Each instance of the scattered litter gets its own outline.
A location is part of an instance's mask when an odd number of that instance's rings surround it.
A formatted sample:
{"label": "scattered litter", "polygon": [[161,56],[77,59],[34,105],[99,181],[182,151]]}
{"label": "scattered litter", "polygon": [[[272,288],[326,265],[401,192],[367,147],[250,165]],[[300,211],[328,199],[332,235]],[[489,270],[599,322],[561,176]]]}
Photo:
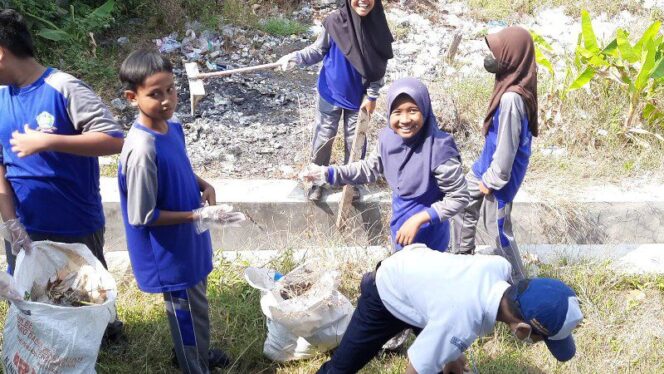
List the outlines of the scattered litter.
{"label": "scattered litter", "polygon": [[548,146],[550,147],[545,147],[540,150],[541,154],[545,156],[560,157],[564,157],[568,155],[568,152],[566,148],[562,147],[552,146]]}
{"label": "scattered litter", "polygon": [[213,71],[219,70],[219,68],[216,64],[209,61],[206,61],[205,63],[208,70]]}
{"label": "scattered litter", "polygon": [[128,105],[127,105],[126,101],[120,98],[116,98],[112,100],[111,101],[111,105],[116,109],[122,111],[126,109]]}
{"label": "scattered litter", "polygon": [[126,37],[121,37],[117,39],[117,44],[121,46],[124,46],[128,44],[129,43],[129,39]]}
{"label": "scattered litter", "polygon": [[158,48],[160,53],[164,53],[166,54],[174,52],[181,48],[181,44],[177,40],[178,33],[173,33],[169,35],[160,39],[153,40]]}
{"label": "scattered litter", "polygon": [[502,20],[492,20],[487,23],[488,31],[489,33],[493,33],[499,31],[504,28],[508,26],[507,22]]}

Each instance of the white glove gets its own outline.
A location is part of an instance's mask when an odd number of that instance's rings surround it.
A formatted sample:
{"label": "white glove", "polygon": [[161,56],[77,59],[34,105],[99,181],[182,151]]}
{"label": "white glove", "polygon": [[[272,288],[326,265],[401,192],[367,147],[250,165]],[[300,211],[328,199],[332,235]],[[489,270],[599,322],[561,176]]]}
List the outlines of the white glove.
{"label": "white glove", "polygon": [[18,219],[11,219],[4,222],[0,226],[0,230],[4,239],[10,243],[11,249],[13,255],[18,255],[21,249],[25,249],[26,253],[30,251],[32,241],[29,237],[23,226]]}
{"label": "white glove", "polygon": [[246,220],[246,216],[240,212],[233,212],[233,206],[226,204],[207,206],[194,210],[194,223],[198,234],[206,231],[213,225],[228,226],[232,227],[238,225],[238,223]]}
{"label": "white glove", "polygon": [[309,164],[305,169],[298,174],[298,176],[303,182],[307,183],[311,183],[318,186],[323,186],[327,184],[328,167],[314,164]]}
{"label": "white glove", "polygon": [[0,297],[10,300],[23,300],[23,298],[17,290],[14,281],[13,277],[8,274],[4,272],[0,272]]}
{"label": "white glove", "polygon": [[282,71],[287,71],[291,70],[296,67],[297,63],[296,62],[296,57],[295,53],[290,53],[280,58],[277,62],[277,63],[281,65],[279,68]]}

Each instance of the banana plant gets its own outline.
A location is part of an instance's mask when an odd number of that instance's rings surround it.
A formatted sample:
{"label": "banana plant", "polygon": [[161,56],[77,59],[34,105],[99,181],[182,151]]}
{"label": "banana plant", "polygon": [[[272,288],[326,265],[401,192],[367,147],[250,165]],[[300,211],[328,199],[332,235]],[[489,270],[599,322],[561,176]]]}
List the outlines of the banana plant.
{"label": "banana plant", "polygon": [[23,12],[34,24],[39,27],[36,35],[48,41],[63,43],[78,43],[83,44],[89,36],[89,32],[95,32],[103,29],[105,25],[109,23],[117,9],[115,0],[107,0],[105,3],[83,15],[76,15],[76,11],[75,7],[72,3],[68,12],[55,4],[44,4],[44,11],[50,7],[53,14],[57,18],[48,19],[44,15],[33,13],[27,11]]}
{"label": "banana plant", "polygon": [[547,55],[553,54],[553,49],[549,43],[540,35],[530,29],[530,33],[534,43],[535,51],[536,64],[543,67],[552,75],[550,76],[555,77],[555,71],[551,59]]}
{"label": "banana plant", "polygon": [[[582,22],[582,28],[575,54],[575,64],[579,72],[567,90],[572,91],[588,85],[594,78],[598,77],[615,81],[624,89],[629,101],[629,108],[624,122],[623,129],[626,133],[635,129],[635,121],[639,118],[652,126],[660,126],[664,129],[664,103],[662,99],[664,95],[664,36],[660,35],[661,21],[656,21],[645,31],[635,44],[631,44],[628,31],[618,28],[615,39],[603,46],[599,43],[593,29],[589,13],[583,9],[581,16]],[[664,140],[660,135],[660,140]]]}

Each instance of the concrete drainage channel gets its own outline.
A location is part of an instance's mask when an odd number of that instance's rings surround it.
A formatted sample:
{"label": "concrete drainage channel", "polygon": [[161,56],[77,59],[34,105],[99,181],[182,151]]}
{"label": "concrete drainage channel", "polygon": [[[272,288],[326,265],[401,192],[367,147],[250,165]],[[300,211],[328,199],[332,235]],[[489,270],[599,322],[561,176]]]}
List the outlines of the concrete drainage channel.
{"label": "concrete drainage channel", "polygon": [[[213,248],[223,250],[223,255],[231,259],[239,256],[255,264],[264,263],[284,249],[293,249],[296,257],[323,250],[337,252],[340,256],[352,254],[379,258],[390,251],[385,247],[389,240],[390,192],[362,189],[362,200],[354,204],[350,229],[340,234],[334,225],[340,190],[329,191],[323,203],[316,205],[306,201],[302,185],[292,180],[213,180],[219,202],[230,203],[250,217],[250,221],[240,227],[213,231]],[[626,192],[604,186],[595,191],[591,190],[578,192],[573,200],[544,202],[526,194],[517,195],[514,209],[515,234],[523,252],[533,254],[542,262],[553,262],[563,258],[569,261],[584,259],[616,260],[619,267],[628,272],[647,272],[664,273],[664,191],[655,187],[641,191],[631,190]],[[109,265],[116,274],[130,272],[129,267],[116,178],[102,178],[101,187],[106,217],[106,248]],[[479,244],[487,244],[481,232]]]}

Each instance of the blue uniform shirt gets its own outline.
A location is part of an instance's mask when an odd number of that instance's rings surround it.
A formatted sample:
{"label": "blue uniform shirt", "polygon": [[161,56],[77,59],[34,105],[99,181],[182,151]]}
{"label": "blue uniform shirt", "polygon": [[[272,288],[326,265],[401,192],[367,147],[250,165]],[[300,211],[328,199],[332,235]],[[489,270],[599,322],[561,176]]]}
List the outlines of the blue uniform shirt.
{"label": "blue uniform shirt", "polygon": [[[520,127],[521,127],[519,142],[512,166],[509,180],[502,188],[494,191],[493,194],[501,203],[508,203],[512,202],[519,188],[525,177],[529,162],[529,158],[531,154],[532,135],[530,131],[527,116],[523,115],[521,119]],[[497,146],[498,136],[499,120],[501,108],[499,106],[494,115],[489,130],[485,138],[485,144],[481,154],[472,167],[473,172],[477,178],[481,178],[491,165]]]}
{"label": "blue uniform shirt", "polygon": [[13,188],[17,214],[27,231],[33,233],[69,236],[86,236],[102,228],[105,222],[99,189],[99,165],[96,157],[87,157],[58,152],[43,152],[20,158],[11,150],[10,138],[15,130],[23,134],[26,123],[32,130],[61,135],[76,135],[86,132],[103,132],[115,137],[123,137],[122,128],[117,124],[109,110],[87,85],[68,74],[48,68],[38,80],[26,87],[0,87],[0,144],[2,148],[2,162],[6,169],[6,178]]}
{"label": "blue uniform shirt", "polygon": [[429,248],[440,251],[446,251],[449,245],[450,233],[450,227],[448,219],[441,221],[436,211],[431,205],[438,201],[442,200],[445,195],[441,192],[436,182],[430,184],[429,190],[421,196],[411,199],[404,199],[396,193],[392,193],[392,207],[393,213],[390,225],[393,243],[397,251],[404,247],[394,241],[397,232],[406,221],[416,214],[422,211],[428,211],[432,221],[421,226],[412,243],[421,243],[426,244]]}
{"label": "blue uniform shirt", "polygon": [[212,270],[212,250],[209,232],[197,234],[193,223],[162,226],[149,226],[159,218],[160,210],[175,211],[191,211],[201,206],[201,194],[196,178],[186,152],[184,134],[180,125],[169,121],[168,132],[163,135],[136,123],[127,135],[120,159],[118,174],[122,213],[126,231],[128,249],[132,266],[139,288],[145,292],[160,293],[187,289],[203,281]]}
{"label": "blue uniform shirt", "polygon": [[365,91],[364,81],[361,75],[346,58],[342,51],[338,48],[335,42],[330,38],[330,47],[328,52],[324,58],[318,81],[318,90],[321,97],[331,104],[353,111],[359,111]]}

